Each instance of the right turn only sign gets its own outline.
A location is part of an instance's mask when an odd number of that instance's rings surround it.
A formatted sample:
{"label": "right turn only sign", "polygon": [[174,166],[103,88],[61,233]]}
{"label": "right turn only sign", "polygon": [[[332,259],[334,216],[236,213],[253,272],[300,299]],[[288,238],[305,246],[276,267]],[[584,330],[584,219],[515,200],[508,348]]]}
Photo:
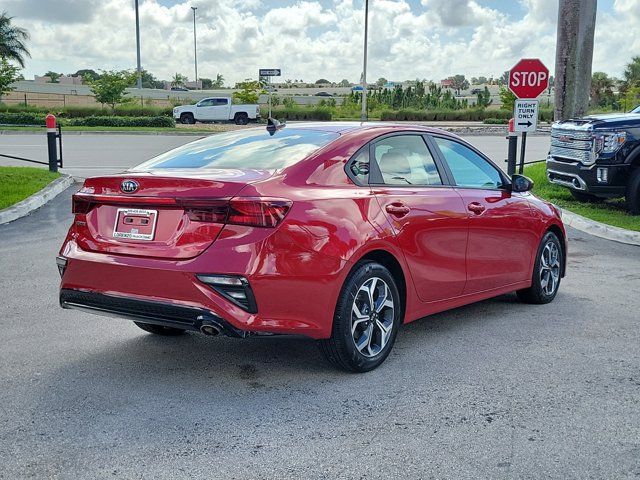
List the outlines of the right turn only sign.
{"label": "right turn only sign", "polygon": [[535,132],[537,127],[538,109],[538,101],[529,99],[516,99],[514,109],[514,128],[516,132]]}

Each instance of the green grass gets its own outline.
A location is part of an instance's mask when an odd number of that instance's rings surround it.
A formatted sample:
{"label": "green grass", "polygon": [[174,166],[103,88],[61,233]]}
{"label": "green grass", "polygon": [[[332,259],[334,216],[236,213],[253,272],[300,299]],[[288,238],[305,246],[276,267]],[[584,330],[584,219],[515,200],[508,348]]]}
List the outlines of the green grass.
{"label": "green grass", "polygon": [[58,173],[53,173],[43,168],[25,167],[0,167],[0,209],[6,208],[24,199],[37,192],[61,175]]}
{"label": "green grass", "polygon": [[596,221],[610,225],[630,230],[640,231],[640,216],[632,216],[626,212],[623,199],[609,199],[599,203],[586,203],[576,201],[571,195],[569,189],[549,183],[546,177],[545,163],[540,163],[529,166],[525,168],[525,175],[529,176],[535,183],[533,191],[534,194],[551,202],[562,208]]}

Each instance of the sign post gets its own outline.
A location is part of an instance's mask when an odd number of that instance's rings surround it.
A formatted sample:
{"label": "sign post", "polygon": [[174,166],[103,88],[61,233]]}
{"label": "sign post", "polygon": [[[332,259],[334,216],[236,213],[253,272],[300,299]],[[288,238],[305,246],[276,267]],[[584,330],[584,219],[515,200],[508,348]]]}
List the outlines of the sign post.
{"label": "sign post", "polygon": [[267,89],[269,93],[269,113],[268,115],[271,119],[272,109],[272,93],[273,89],[271,85],[271,77],[276,76],[281,76],[281,69],[259,69],[259,78],[264,77],[268,78],[268,85]]}
{"label": "sign post", "polygon": [[510,70],[509,79],[509,89],[513,92],[517,99],[514,105],[514,131],[522,133],[521,156],[520,160],[519,173],[523,173],[525,161],[526,137],[528,132],[535,132],[537,128],[538,108],[538,101],[535,99],[548,88],[549,80],[549,72],[546,66],[538,59],[522,59]]}

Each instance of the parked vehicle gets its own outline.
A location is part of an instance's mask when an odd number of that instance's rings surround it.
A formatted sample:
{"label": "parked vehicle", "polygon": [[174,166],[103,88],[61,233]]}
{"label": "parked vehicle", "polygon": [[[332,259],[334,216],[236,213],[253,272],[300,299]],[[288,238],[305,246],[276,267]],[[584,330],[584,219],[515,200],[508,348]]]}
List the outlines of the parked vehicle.
{"label": "parked vehicle", "polygon": [[612,197],[625,197],[628,210],[635,215],[640,214],[640,107],[627,114],[617,114],[595,115],[553,123],[551,135],[551,146],[547,161],[547,175],[550,182],[569,188],[573,197],[578,200],[591,202]]}
{"label": "parked vehicle", "polygon": [[281,128],[276,125],[217,134],[171,150],[121,174],[87,179],[72,201],[75,218],[57,259],[62,278],[60,288],[60,306],[132,319],[142,330],[161,335],[176,335],[188,330],[242,337],[254,335],[301,334],[317,340],[324,355],[339,368],[362,372],[378,367],[389,354],[401,325],[434,313],[515,291],[523,302],[542,304],[553,301],[565,272],[567,243],[559,209],[529,193],[533,182],[521,175],[507,176],[484,155],[454,134],[421,126],[348,123],[302,123]]}
{"label": "parked vehicle", "polygon": [[196,105],[186,105],[173,108],[173,117],[178,121],[184,124],[193,124],[197,121],[202,122],[223,122],[232,121],[239,125],[245,125],[260,118],[260,107],[256,104],[248,104],[234,105],[229,97],[211,97],[200,100]]}
{"label": "parked vehicle", "polygon": [[334,96],[330,93],[325,91],[320,91],[315,94],[315,96],[327,97],[331,97]]}
{"label": "parked vehicle", "polygon": [[175,87],[171,87],[170,90],[173,91],[183,91],[185,92],[190,91],[185,87],[183,87],[177,86]]}
{"label": "parked vehicle", "polygon": [[472,95],[476,95],[481,93],[485,90],[479,88],[475,88],[470,91],[471,96]]}

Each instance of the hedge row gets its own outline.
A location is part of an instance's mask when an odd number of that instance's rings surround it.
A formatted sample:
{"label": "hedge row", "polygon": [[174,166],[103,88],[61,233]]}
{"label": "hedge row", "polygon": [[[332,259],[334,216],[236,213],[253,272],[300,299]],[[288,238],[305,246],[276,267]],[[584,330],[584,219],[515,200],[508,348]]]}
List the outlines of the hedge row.
{"label": "hedge row", "polygon": [[31,112],[13,113],[14,112],[6,113],[0,112],[0,124],[21,125],[44,125],[46,115],[43,113],[35,113]]}
{"label": "hedge row", "polygon": [[65,124],[69,126],[109,127],[153,127],[168,128],[176,126],[173,117],[159,116],[136,117],[130,116],[88,116],[90,117],[76,118],[69,119]]}
{"label": "hedge row", "polygon": [[131,117],[154,116],[172,116],[172,107],[157,107],[151,106],[143,107],[139,105],[119,105],[114,110],[97,106],[75,106],[71,105],[59,108],[55,107],[41,107],[21,105],[10,105],[0,104],[0,113],[22,113],[43,114],[52,113],[61,118],[82,118],[92,116],[124,116]]}
{"label": "hedge row", "polygon": [[[383,111],[381,115],[381,120],[386,121],[482,121],[488,119],[503,120],[507,120],[513,116],[512,110],[491,110],[477,109],[469,108],[471,109],[430,111],[424,110],[412,110],[408,109],[396,111]],[[551,121],[553,117],[553,111],[550,109],[540,109],[538,118],[542,121]]]}
{"label": "hedge row", "polygon": [[[279,120],[311,120],[330,121],[332,118],[332,114],[330,108],[314,108],[295,107],[289,108],[272,109],[272,117],[273,117]],[[262,108],[261,112],[262,118],[268,118],[268,110]]]}

